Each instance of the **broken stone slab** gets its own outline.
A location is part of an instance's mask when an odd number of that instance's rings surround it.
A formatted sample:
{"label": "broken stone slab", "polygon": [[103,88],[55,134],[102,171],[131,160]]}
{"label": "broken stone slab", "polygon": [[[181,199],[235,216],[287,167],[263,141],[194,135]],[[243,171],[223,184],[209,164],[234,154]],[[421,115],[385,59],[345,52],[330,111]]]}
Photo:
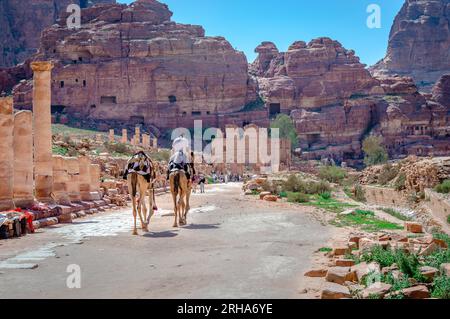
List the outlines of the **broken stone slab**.
{"label": "broken stone slab", "polygon": [[58,223],[62,223],[60,224],[67,223],[72,223],[73,221],[72,217],[72,213],[65,213],[67,214],[63,214],[57,217],[58,219]]}
{"label": "broken stone slab", "polygon": [[351,282],[358,282],[356,271],[353,270],[349,267],[331,267],[330,269],[329,267],[327,274],[325,278],[327,282],[329,282],[336,283],[341,285],[348,281]]}
{"label": "broken stone slab", "polygon": [[375,241],[368,238],[361,238],[359,241],[359,249],[361,252],[372,249],[372,248],[377,246],[378,244],[379,243]]}
{"label": "broken stone slab", "polygon": [[335,265],[338,267],[351,267],[355,265],[355,261],[351,259],[338,259],[337,261],[336,259]]}
{"label": "broken stone slab", "polygon": [[272,195],[271,192],[261,192],[259,195],[260,199],[263,200],[265,196]]}
{"label": "broken stone slab", "polygon": [[427,282],[431,282],[439,272],[439,270],[433,267],[427,266],[422,266],[424,267],[420,267],[419,270],[422,276],[423,276],[426,278]]}
{"label": "broken stone slab", "polygon": [[380,274],[381,272],[380,266],[379,264],[374,262],[367,264],[366,262],[362,262],[362,263],[356,265],[350,268],[354,271],[356,272],[357,280],[357,282],[361,282],[364,278],[366,276],[370,274]]}
{"label": "broken stone slab", "polygon": [[422,256],[428,256],[432,254],[441,248],[433,242],[424,249],[420,251],[419,255]]}
{"label": "broken stone slab", "polygon": [[315,270],[311,270],[304,274],[304,276],[308,277],[317,278],[322,278],[326,277],[328,270],[326,269],[313,269]]}
{"label": "broken stone slab", "polygon": [[450,276],[450,263],[445,263],[440,266],[440,274],[446,276]]}
{"label": "broken stone slab", "polygon": [[267,195],[264,197],[264,201],[272,202],[276,202],[278,201],[278,197],[274,195]]}
{"label": "broken stone slab", "polygon": [[418,234],[424,233],[423,232],[423,227],[420,223],[414,222],[405,222],[405,230],[411,233]]}
{"label": "broken stone slab", "polygon": [[417,286],[401,290],[401,292],[405,297],[407,299],[425,299],[430,297],[430,293],[427,287],[422,285],[418,286]]}
{"label": "broken stone slab", "polygon": [[337,246],[333,247],[332,254],[334,256],[345,256],[347,254],[351,253],[351,249],[347,246],[349,245],[344,245],[346,246]]}
{"label": "broken stone slab", "polygon": [[79,203],[86,209],[90,209],[95,208],[95,203],[90,201],[83,201]]}
{"label": "broken stone slab", "polygon": [[351,298],[350,290],[346,287],[335,283],[327,282],[324,288],[321,293],[321,299],[336,299]]}
{"label": "broken stone slab", "polygon": [[384,298],[387,293],[391,290],[392,286],[392,285],[380,282],[376,282],[365,289],[361,292],[363,299],[367,299],[373,296],[378,296],[376,297]]}

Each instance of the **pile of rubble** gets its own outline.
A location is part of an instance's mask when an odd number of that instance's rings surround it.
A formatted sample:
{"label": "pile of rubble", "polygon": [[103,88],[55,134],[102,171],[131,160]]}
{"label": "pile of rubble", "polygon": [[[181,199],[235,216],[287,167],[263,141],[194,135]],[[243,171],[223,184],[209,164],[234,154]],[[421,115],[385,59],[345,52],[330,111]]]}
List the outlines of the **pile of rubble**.
{"label": "pile of rubble", "polygon": [[[386,186],[394,186],[398,182],[399,178],[403,178],[406,191],[411,192],[422,192],[427,188],[433,188],[440,182],[450,178],[450,158],[423,158],[421,159],[415,156],[411,156],[399,162],[390,164],[389,169],[391,173],[394,173],[389,182]],[[377,165],[366,168],[361,174],[359,178],[360,183],[364,185],[373,184],[380,184],[380,178],[388,167],[384,165]]]}
{"label": "pile of rubble", "polygon": [[112,204],[114,204],[120,207],[125,207],[130,199],[128,192],[128,186],[126,180],[119,181],[108,179],[101,182],[101,187],[104,193],[104,199],[110,200]]}
{"label": "pile of rubble", "polygon": [[[445,241],[434,238],[430,235],[424,234],[421,223],[405,222],[405,231],[401,233],[358,234],[351,234],[347,242],[335,244],[334,248],[326,254],[327,260],[325,267],[308,271],[304,276],[315,278],[324,278],[325,282],[321,294],[321,299],[362,299],[383,298],[388,299],[400,296],[407,299],[417,299],[430,298],[430,292],[431,284],[436,276],[450,276],[450,264],[446,263],[440,265],[440,269],[422,265],[418,269],[423,278],[421,283],[416,279],[408,278],[403,274],[399,265],[395,264],[383,267],[376,262],[364,262],[362,256],[376,247],[383,250],[401,250],[408,254],[414,254],[420,260],[442,249],[449,249]],[[409,281],[408,288],[398,290],[390,284],[381,281],[382,276],[392,276],[395,280],[404,279]]]}

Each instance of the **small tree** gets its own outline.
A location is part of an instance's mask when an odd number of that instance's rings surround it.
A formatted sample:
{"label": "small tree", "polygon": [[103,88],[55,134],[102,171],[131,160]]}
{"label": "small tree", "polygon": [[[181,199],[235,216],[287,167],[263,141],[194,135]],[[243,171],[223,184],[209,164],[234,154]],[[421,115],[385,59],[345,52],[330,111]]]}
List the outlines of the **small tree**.
{"label": "small tree", "polygon": [[292,150],[296,148],[298,144],[298,138],[294,123],[291,118],[287,115],[283,114],[279,114],[273,122],[272,121],[271,127],[272,129],[276,128],[279,129],[279,137],[281,138],[288,139],[290,140],[292,145]]}
{"label": "small tree", "polygon": [[363,142],[363,146],[362,148],[365,154],[365,158],[364,161],[367,166],[382,164],[386,163],[388,160],[388,155],[386,149],[383,147],[381,138],[376,136],[368,136]]}

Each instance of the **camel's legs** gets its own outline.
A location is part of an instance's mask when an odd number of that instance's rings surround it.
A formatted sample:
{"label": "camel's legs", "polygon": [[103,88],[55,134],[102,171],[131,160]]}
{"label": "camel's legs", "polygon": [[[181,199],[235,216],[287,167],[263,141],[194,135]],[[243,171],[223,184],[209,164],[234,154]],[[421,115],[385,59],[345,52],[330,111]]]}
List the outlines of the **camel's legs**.
{"label": "camel's legs", "polygon": [[178,211],[177,198],[177,194],[174,192],[172,192],[172,196],[174,207],[174,217],[175,215],[174,223],[173,227],[178,227]]}
{"label": "camel's legs", "polygon": [[[138,209],[139,216],[141,223],[143,232],[144,231],[148,231],[146,220],[147,210],[145,202],[146,191],[148,187],[147,183],[143,181],[143,179],[140,175],[141,180],[138,182],[140,198],[139,203],[139,211]],[[142,207],[143,209],[143,216],[142,213]]]}
{"label": "camel's legs", "polygon": [[180,225],[184,225],[186,224],[184,216],[185,208],[186,208],[184,199],[185,195],[185,192],[183,188],[182,188],[180,192],[180,195],[178,203],[179,211],[179,213]]}
{"label": "camel's legs", "polygon": [[134,221],[133,235],[138,235],[137,228],[137,220],[136,203],[136,197],[132,196],[133,213]]}
{"label": "camel's legs", "polygon": [[153,203],[154,197],[154,191],[153,186],[150,182],[149,191],[149,212],[148,219],[146,219],[146,222],[148,226],[150,223],[150,221],[154,214],[154,201]]}

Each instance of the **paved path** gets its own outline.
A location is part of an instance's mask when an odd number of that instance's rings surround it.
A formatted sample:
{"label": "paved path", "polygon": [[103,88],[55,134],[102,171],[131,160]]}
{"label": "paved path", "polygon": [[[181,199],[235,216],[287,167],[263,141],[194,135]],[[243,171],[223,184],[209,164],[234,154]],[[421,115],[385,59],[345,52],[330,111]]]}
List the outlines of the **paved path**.
{"label": "paved path", "polygon": [[[163,208],[152,221],[150,233],[131,237],[131,214],[129,210],[111,212],[80,220],[72,225],[60,226],[18,239],[0,242],[0,298],[299,298],[302,287],[303,273],[310,268],[310,255],[325,244],[331,235],[329,228],[323,226],[301,208],[283,204],[265,203],[242,195],[240,183],[209,187],[206,195],[193,195],[189,226],[178,229],[172,228],[173,218],[165,215],[170,214],[170,203],[167,195],[158,198],[157,202]],[[79,265],[81,272],[81,289],[68,289],[66,282],[68,276],[67,267],[72,264]]]}

